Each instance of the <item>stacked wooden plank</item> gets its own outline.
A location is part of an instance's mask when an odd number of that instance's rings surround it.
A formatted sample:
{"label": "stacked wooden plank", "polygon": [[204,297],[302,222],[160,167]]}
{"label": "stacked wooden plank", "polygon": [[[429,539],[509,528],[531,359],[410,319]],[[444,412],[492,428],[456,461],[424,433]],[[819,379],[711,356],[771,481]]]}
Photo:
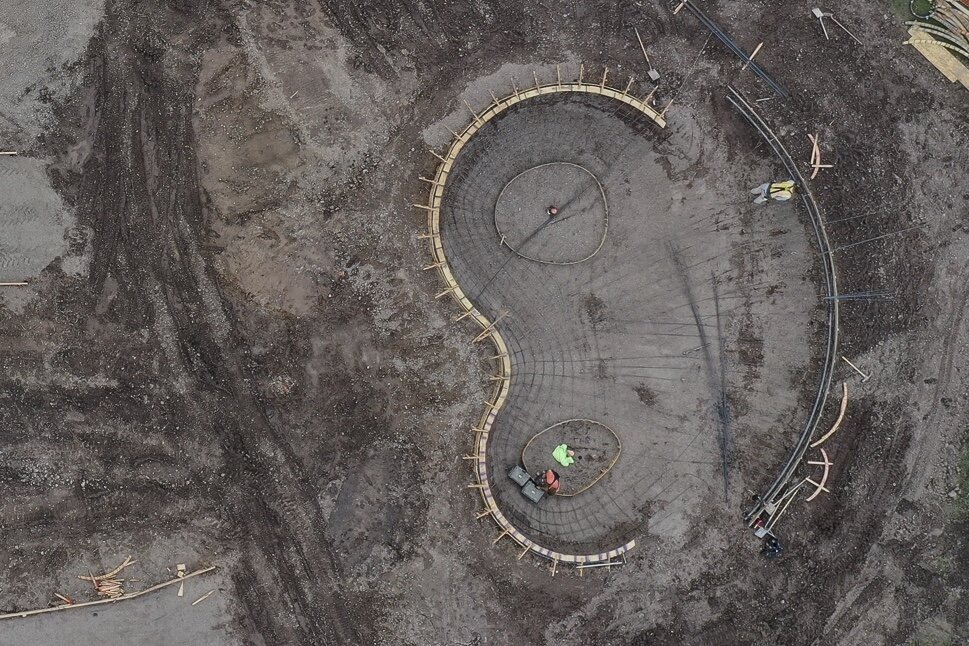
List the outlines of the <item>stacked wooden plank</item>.
{"label": "stacked wooden plank", "polygon": [[969,90],[969,70],[964,62],[969,61],[969,7],[961,0],[937,0],[927,20],[907,22],[911,38],[905,43],[912,45],[930,61],[951,82],[959,82]]}
{"label": "stacked wooden plank", "polygon": [[128,556],[123,563],[108,573],[96,576],[92,575],[86,576],[80,575],[79,579],[91,582],[98,596],[104,598],[117,598],[124,595],[123,583],[125,579],[115,577],[125,568],[137,562]]}

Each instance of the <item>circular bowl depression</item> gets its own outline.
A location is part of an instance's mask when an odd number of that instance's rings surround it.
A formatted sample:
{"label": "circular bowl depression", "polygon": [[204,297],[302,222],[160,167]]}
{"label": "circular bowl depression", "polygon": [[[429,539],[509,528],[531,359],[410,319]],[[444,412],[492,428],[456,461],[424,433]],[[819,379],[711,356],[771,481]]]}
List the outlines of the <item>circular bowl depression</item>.
{"label": "circular bowl depression", "polygon": [[603,247],[608,229],[608,207],[604,189],[594,174],[580,165],[568,162],[553,162],[534,166],[515,176],[503,187],[496,202],[494,218],[499,240],[522,258],[549,264],[576,264],[590,259]]}

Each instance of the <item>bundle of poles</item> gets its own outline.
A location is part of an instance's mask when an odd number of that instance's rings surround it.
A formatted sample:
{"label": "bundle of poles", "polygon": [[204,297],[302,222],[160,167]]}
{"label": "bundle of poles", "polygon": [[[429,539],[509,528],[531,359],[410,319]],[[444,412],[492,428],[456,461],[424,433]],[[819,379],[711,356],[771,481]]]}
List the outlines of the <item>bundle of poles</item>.
{"label": "bundle of poles", "polygon": [[789,96],[787,90],[778,83],[752,60],[753,56],[749,56],[718,26],[690,0],[683,0],[683,4],[701,23],[705,27],[725,45],[731,52],[745,63],[744,68],[748,67],[756,74],[765,81],[778,96],[783,97]]}
{"label": "bundle of poles", "polygon": [[[961,0],[935,0],[929,13],[921,20],[913,20],[905,23],[914,30],[913,37],[908,43],[930,44],[942,47],[961,55],[969,61],[969,6]],[[925,38],[917,40],[917,34],[923,34]]]}

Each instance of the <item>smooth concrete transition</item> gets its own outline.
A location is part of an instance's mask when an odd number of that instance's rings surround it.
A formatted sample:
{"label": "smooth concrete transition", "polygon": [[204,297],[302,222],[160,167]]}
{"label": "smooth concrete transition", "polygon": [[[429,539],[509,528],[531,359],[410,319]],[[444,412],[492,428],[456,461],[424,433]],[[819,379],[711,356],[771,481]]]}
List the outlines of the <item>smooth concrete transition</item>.
{"label": "smooth concrete transition", "polygon": [[[583,553],[602,551],[643,535],[683,542],[704,506],[740,500],[736,463],[764,437],[764,419],[790,418],[799,408],[791,371],[806,369],[811,320],[819,314],[815,286],[797,276],[810,276],[813,262],[809,242],[790,204],[763,214],[788,221],[768,239],[739,225],[747,204],[745,178],[709,183],[701,179],[709,173],[694,159],[694,136],[688,127],[661,133],[646,116],[608,97],[561,94],[534,98],[513,107],[481,128],[457,158],[442,200],[440,236],[459,285],[483,314],[496,321],[512,356],[510,395],[497,418],[487,450],[493,489],[502,513],[532,539],[553,549]],[[573,497],[549,497],[532,504],[504,474],[521,461],[523,447],[538,432],[562,420],[588,418],[614,429],[623,447],[618,462],[596,485]],[[785,351],[767,357],[776,333],[786,338]],[[598,231],[606,232],[598,253],[585,257]],[[546,207],[564,204],[562,216],[548,217]],[[737,435],[749,427],[760,434],[757,440]],[[751,336],[762,328],[776,331]]]}

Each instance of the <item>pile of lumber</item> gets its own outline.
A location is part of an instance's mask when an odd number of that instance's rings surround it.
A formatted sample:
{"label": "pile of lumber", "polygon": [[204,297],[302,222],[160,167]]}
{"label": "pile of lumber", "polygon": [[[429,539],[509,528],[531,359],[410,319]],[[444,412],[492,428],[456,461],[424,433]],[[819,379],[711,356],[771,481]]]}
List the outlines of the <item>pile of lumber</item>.
{"label": "pile of lumber", "polygon": [[936,0],[928,17],[923,20],[907,22],[911,38],[905,42],[915,47],[952,82],[960,82],[969,90],[969,69],[965,66],[969,58],[969,7],[964,0]]}
{"label": "pile of lumber", "polygon": [[[135,592],[124,592],[122,588],[126,581],[134,583],[141,580],[117,578],[123,569],[137,562],[129,556],[120,565],[109,572],[96,576],[92,574],[81,575],[77,578],[92,584],[98,597],[97,599],[81,601],[56,592],[54,594],[58,601],[52,603],[46,607],[9,612],[0,614],[0,621],[72,609],[88,607],[105,604],[113,604],[121,601],[134,599],[177,584],[179,588],[178,597],[183,596],[185,581],[214,571],[217,566],[211,565],[189,572],[184,564],[176,565],[177,577]],[[190,605],[195,606],[214,594],[216,590],[212,589],[198,598]]]}
{"label": "pile of lumber", "polygon": [[128,556],[121,565],[107,573],[96,576],[92,574],[87,576],[81,575],[78,578],[92,583],[98,596],[104,598],[116,598],[121,597],[124,593],[123,587],[124,579],[116,577],[123,569],[137,562]]}

